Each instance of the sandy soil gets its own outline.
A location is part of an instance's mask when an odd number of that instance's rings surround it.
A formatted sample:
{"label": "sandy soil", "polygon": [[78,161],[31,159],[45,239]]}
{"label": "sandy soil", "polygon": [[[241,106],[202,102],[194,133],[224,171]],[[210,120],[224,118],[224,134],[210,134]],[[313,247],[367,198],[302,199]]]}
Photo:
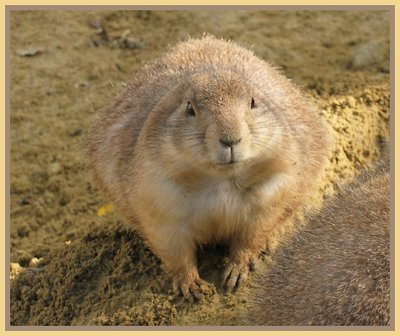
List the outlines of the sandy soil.
{"label": "sandy soil", "polygon": [[11,13],[11,258],[12,281],[11,292],[11,324],[16,325],[238,325],[248,303],[246,292],[251,289],[252,281],[232,295],[223,295],[217,280],[226,260],[227,251],[221,247],[206,249],[199,254],[200,274],[215,285],[217,292],[198,304],[185,303],[172,296],[170,283],[161,269],[159,261],[134,232],[127,231],[121,226],[118,214],[104,206],[109,203],[97,190],[82,163],[82,139],[97,110],[109,101],[143,64],[157,56],[170,45],[187,36],[199,37],[204,32],[231,39],[253,49],[256,54],[278,66],[317,103],[323,116],[331,126],[335,141],[331,162],[321,189],[323,195],[332,193],[336,184],[351,179],[360,169],[376,160],[379,155],[379,141],[389,140],[389,14],[377,11],[354,12],[276,11],[23,11]]}

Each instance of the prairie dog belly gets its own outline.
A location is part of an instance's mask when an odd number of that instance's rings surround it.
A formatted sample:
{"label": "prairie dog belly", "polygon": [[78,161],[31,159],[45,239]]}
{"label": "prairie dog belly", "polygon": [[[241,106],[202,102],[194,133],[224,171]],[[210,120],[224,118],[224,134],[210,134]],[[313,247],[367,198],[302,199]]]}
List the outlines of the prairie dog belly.
{"label": "prairie dog belly", "polygon": [[230,238],[237,233],[243,231],[244,227],[249,230],[255,229],[268,214],[269,204],[275,198],[282,186],[288,183],[287,175],[282,173],[273,175],[258,185],[251,188],[242,187],[232,179],[207,178],[202,185],[194,189],[190,189],[158,171],[157,175],[151,169],[147,171],[147,176],[139,186],[140,192],[136,194],[136,200],[132,200],[143,226],[155,231],[162,232],[167,235],[178,234],[182,233],[190,237],[197,243],[215,242]]}

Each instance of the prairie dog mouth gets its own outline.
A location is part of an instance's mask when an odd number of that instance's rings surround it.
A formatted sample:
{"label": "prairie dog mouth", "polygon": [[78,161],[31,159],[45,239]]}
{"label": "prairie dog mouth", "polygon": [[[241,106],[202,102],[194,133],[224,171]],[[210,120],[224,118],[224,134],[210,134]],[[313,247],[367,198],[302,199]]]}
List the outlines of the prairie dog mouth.
{"label": "prairie dog mouth", "polygon": [[217,162],[217,166],[222,167],[231,168],[231,167],[239,165],[241,162],[241,160],[237,160],[237,159],[231,157],[230,159],[224,160],[220,160]]}
{"label": "prairie dog mouth", "polygon": [[236,148],[232,147],[227,147],[229,148],[224,148],[218,152],[217,163],[220,165],[224,165],[230,166],[239,163],[241,160],[241,153]]}
{"label": "prairie dog mouth", "polygon": [[232,161],[228,162],[218,162],[218,165],[221,166],[232,166],[237,164],[239,162],[235,161]]}

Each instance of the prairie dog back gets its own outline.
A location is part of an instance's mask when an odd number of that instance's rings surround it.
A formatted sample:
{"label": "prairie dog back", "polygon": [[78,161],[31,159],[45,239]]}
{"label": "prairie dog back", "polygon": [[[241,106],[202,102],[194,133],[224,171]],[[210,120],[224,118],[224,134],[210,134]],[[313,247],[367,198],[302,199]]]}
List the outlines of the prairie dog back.
{"label": "prairie dog back", "polygon": [[230,245],[231,262],[223,275],[224,285],[229,291],[246,278],[249,268],[267,243],[272,231],[291,220],[302,208],[306,199],[313,193],[316,180],[326,165],[329,152],[327,129],[314,108],[282,74],[248,50],[233,43],[207,36],[200,39],[190,39],[177,45],[154,62],[146,66],[113,102],[103,110],[89,134],[87,150],[88,164],[100,184],[119,207],[127,225],[141,233],[152,249],[162,259],[165,270],[172,275],[176,289],[186,297],[200,297],[201,288],[205,285],[198,275],[195,254],[197,246],[211,242],[223,241]]}
{"label": "prairie dog back", "polygon": [[332,325],[385,326],[390,324],[390,253],[389,164],[384,162],[373,171],[366,172],[353,183],[343,188],[339,195],[330,201],[321,212],[310,220],[305,229],[284,245],[276,254],[272,266],[257,281],[257,290],[252,293],[252,307],[248,313],[248,323],[260,325]]}

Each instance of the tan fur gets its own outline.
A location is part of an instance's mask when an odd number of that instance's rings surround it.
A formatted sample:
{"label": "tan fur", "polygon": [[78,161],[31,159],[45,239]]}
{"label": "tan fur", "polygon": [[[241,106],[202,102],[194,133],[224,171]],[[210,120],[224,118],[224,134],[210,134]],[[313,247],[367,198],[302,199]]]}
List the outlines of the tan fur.
{"label": "tan fur", "polygon": [[[113,103],[104,108],[89,134],[87,149],[88,164],[100,184],[120,207],[128,225],[140,232],[171,274],[177,287],[187,296],[198,291],[199,276],[197,272],[195,252],[198,245],[218,241],[225,241],[230,245],[231,262],[224,275],[228,289],[234,287],[241,278],[245,278],[251,261],[257,257],[274,227],[282,225],[292,217],[311,194],[316,180],[327,161],[327,130],[314,109],[304,98],[297,88],[276,70],[244,48],[232,43],[206,36],[201,39],[190,39],[177,45],[158,59],[144,68]],[[197,114],[190,117],[186,112],[189,101]],[[221,141],[235,143],[227,147]],[[256,108],[251,107],[252,97]]]}
{"label": "tan fur", "polygon": [[374,171],[365,173],[352,184],[343,188],[340,194],[329,201],[320,214],[310,219],[305,229],[276,251],[272,264],[267,271],[258,281],[257,288],[251,295],[251,308],[248,312],[247,323],[261,325],[336,325],[381,326],[390,324],[390,241],[389,176],[388,171],[389,165],[387,160]]}

